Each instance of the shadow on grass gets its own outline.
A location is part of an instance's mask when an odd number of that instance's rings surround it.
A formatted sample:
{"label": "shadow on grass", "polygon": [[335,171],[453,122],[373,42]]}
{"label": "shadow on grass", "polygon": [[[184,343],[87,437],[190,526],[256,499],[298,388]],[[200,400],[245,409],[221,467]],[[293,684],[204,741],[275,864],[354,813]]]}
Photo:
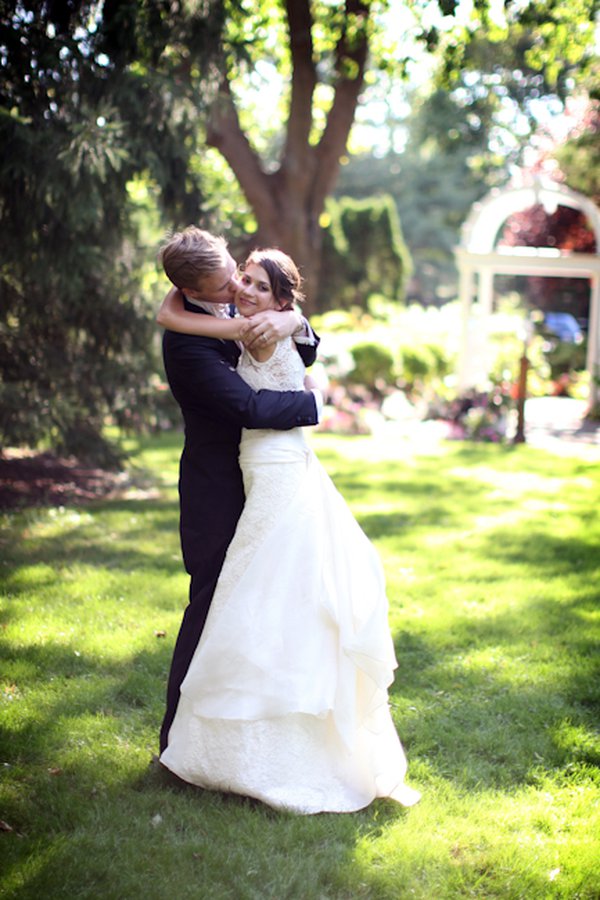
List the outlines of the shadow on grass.
{"label": "shadow on grass", "polygon": [[[516,577],[524,560],[537,566],[544,577],[541,590],[490,616],[475,615],[469,608],[459,607],[443,634],[402,632],[395,636],[399,663],[392,699],[399,731],[409,754],[427,765],[425,770],[448,779],[464,790],[512,789],[541,781],[546,775],[597,767],[600,762],[597,722],[600,715],[600,660],[598,656],[598,632],[594,625],[599,593],[589,585],[597,583],[598,557],[592,540],[563,540],[550,534],[532,533],[523,541],[509,535],[501,545],[493,534],[480,541],[480,553],[487,558],[492,553],[505,569],[505,579]],[[556,592],[555,578],[576,578],[579,585],[566,596]],[[454,598],[460,594],[461,572],[452,574]],[[565,731],[573,735],[565,741]]]}
{"label": "shadow on grass", "polygon": [[[411,813],[383,800],[356,815],[299,817],[277,812],[252,801],[191,788],[180,790],[154,775],[138,752],[157,733],[172,642],[159,642],[123,661],[75,654],[69,646],[39,645],[11,649],[11,665],[20,666],[26,681],[46,689],[32,716],[13,723],[3,736],[6,793],[3,813],[24,836],[0,835],[7,850],[3,877],[18,899],[67,896],[120,898],[249,898],[397,898],[410,884],[418,890],[425,884],[424,855],[397,861],[396,882],[385,881],[385,861],[361,858],[361,842],[372,842],[392,828],[411,829]],[[407,750],[412,783],[440,778],[450,782],[461,792],[509,791],[544,780],[545,774],[598,764],[597,744],[584,738],[593,731],[593,714],[599,703],[597,668],[588,617],[595,609],[593,539],[570,541],[539,528],[522,539],[503,530],[474,536],[481,559],[492,557],[510,573],[529,560],[548,575],[548,594],[531,597],[524,608],[481,619],[458,612],[447,633],[436,636],[414,632],[397,634],[399,668],[392,700],[399,732]],[[145,515],[118,545],[75,526],[60,538],[36,538],[33,549],[12,548],[11,572],[38,561],[54,567],[58,558],[104,568],[182,570],[163,550],[139,549],[150,531],[177,532],[177,503],[129,502],[105,504],[107,514]],[[450,529],[457,520],[456,497],[461,501],[460,519],[509,508],[510,500],[488,498],[489,485],[438,472],[436,459],[426,462],[427,478],[416,486],[400,465],[376,484],[394,508],[389,512],[364,515],[361,522],[371,537],[384,537],[402,528],[441,524]],[[476,859],[463,865],[449,853],[433,862],[439,882],[449,887],[463,867],[472,895],[493,896],[498,882],[485,889],[490,870]],[[503,874],[520,884],[518,896],[547,896],[548,878],[529,870],[526,883],[520,880],[518,852]],[[552,579],[572,574],[582,587],[570,600],[552,596]],[[370,483],[348,477],[349,500],[369,495]],[[482,462],[482,452],[455,451],[456,465]],[[50,776],[48,768],[62,753],[66,760],[61,776]],[[560,739],[566,726],[579,729],[580,741]],[[518,454],[506,451],[505,466],[515,466]],[[430,896],[466,896],[459,888]],[[551,462],[539,461],[539,474],[551,472]],[[483,457],[498,460],[497,447]],[[535,677],[529,677],[529,661],[535,662]],[[460,591],[460,571],[452,576]]]}
{"label": "shadow on grass", "polygon": [[598,541],[598,534],[591,533],[583,539],[555,534],[533,527],[527,533],[516,535],[504,532],[489,535],[486,541],[482,543],[481,553],[490,555],[506,566],[520,565],[525,562],[540,569],[549,583],[557,576],[574,575],[578,578],[586,572],[595,571],[600,572],[600,557]]}
{"label": "shadow on grass", "polygon": [[[122,761],[129,741],[140,743],[142,691],[128,669],[155,668],[157,653],[143,654],[124,665],[96,666],[88,675],[108,678],[108,685],[80,680],[46,709],[45,718],[22,735],[22,753],[29,747],[28,755],[16,763],[18,785],[29,796],[4,812],[23,836],[2,835],[6,852],[3,878],[19,886],[12,896],[27,900],[44,896],[100,896],[126,898],[172,896],[175,884],[177,897],[319,898],[398,897],[399,885],[420,884],[423,858],[418,852],[398,860],[392,881],[383,866],[364,857],[361,845],[371,845],[391,829],[412,830],[411,813],[383,800],[354,815],[301,817],[278,812],[253,801],[166,782],[143,764]],[[497,692],[487,676],[476,677],[453,709],[426,708],[424,701],[431,702],[429,686],[440,687],[439,656],[413,639],[412,651],[418,660],[429,659],[429,669],[409,688],[413,701],[421,706],[406,748],[422,773],[428,767],[463,790],[474,791],[536,782],[533,772],[515,768],[514,752],[527,757],[530,740],[539,756],[545,750],[536,727],[528,737],[528,706],[539,707],[540,691]],[[471,879],[481,893],[489,875],[492,896],[495,876],[487,862],[479,872],[477,858],[460,863],[449,853],[431,862],[448,898],[461,896],[461,888],[449,889],[461,871],[461,884]],[[54,778],[46,769],[64,745],[72,751],[62,773]],[[499,724],[494,735],[486,724],[480,740],[465,740],[465,736],[479,729],[482,709]],[[543,896],[544,875],[528,871],[528,896]],[[508,728],[518,733],[513,745],[503,748],[499,738]],[[457,691],[456,673],[448,669],[448,693]],[[98,728],[82,731],[87,712]],[[518,699],[526,708],[512,715],[512,704]],[[518,852],[511,861],[517,874],[522,863]],[[46,750],[31,754],[31,746],[42,741]],[[54,656],[54,664],[68,666],[69,660]]]}
{"label": "shadow on grass", "polygon": [[125,898],[173,896],[184,897],[305,897],[336,896],[334,888],[351,870],[357,834],[373,834],[407,814],[392,805],[380,804],[355,816],[300,817],[273,810],[253,800],[176,785],[149,766],[150,754],[140,760],[139,749],[143,732],[157,734],[159,719],[156,693],[162,695],[164,668],[168,655],[162,647],[136,654],[132,659],[121,662],[76,658],[65,647],[29,647],[16,655],[35,674],[44,673],[42,698],[33,717],[4,731],[2,739],[4,770],[2,774],[3,814],[15,831],[1,836],[4,852],[2,882],[15,888],[5,894],[21,898],[72,896],[100,896]]}
{"label": "shadow on grass", "polygon": [[[13,715],[5,716],[4,739],[2,743],[4,761],[13,764],[41,762],[63,747],[65,732],[69,732],[69,721],[87,715],[98,716],[104,721],[112,720],[117,731],[120,724],[125,726],[134,711],[143,713],[138,718],[152,723],[158,733],[166,680],[173,642],[156,641],[155,648],[142,650],[125,659],[111,660],[84,654],[75,656],[71,648],[48,644],[9,648],[5,655],[6,670],[11,672],[20,688],[13,701]],[[26,705],[22,715],[18,708],[19,704]]]}
{"label": "shadow on grass", "polygon": [[[552,485],[557,499],[561,499],[561,491],[572,491],[566,498],[584,517],[593,518],[596,511],[589,495],[597,478],[597,470],[591,463],[564,461],[536,451],[494,446],[460,446],[449,450],[442,461],[437,457],[420,457],[416,465],[408,465],[401,460],[391,460],[375,465],[370,472],[367,460],[366,466],[338,458],[327,464],[334,482],[349,503],[372,504],[376,510],[358,514],[357,518],[368,536],[374,539],[413,527],[452,527],[458,523],[463,527],[484,514],[497,515],[513,511],[519,502],[519,494],[511,492],[515,479],[532,479],[526,487],[528,495],[546,502],[555,494],[549,494],[548,484]],[[488,477],[490,468],[503,480],[502,491]],[[586,487],[578,486],[580,500],[574,500],[571,486],[579,481]],[[569,484],[563,487],[560,480],[567,471]],[[376,509],[382,502],[385,508],[381,511]]]}
{"label": "shadow on grass", "polygon": [[50,567],[36,576],[36,586],[50,585],[62,577],[65,569],[75,565],[88,566],[106,570],[138,571],[159,570],[163,573],[182,571],[178,535],[179,519],[178,504],[174,501],[121,501],[76,511],[72,525],[68,521],[60,523],[60,532],[56,534],[35,534],[35,524],[29,515],[24,521],[16,515],[3,533],[4,559],[0,571],[0,580],[5,591],[15,595],[25,589],[18,578],[21,567],[44,566]]}

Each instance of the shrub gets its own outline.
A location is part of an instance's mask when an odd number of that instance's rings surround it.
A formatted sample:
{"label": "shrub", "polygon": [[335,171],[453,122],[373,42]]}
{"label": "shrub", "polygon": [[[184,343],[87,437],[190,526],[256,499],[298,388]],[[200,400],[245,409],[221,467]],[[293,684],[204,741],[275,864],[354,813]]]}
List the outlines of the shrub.
{"label": "shrub", "polygon": [[347,197],[329,198],[326,207],[329,223],[323,232],[322,271],[317,303],[319,310],[359,307],[366,308],[369,296],[377,292],[397,301],[404,297],[405,287],[412,270],[410,254],[404,240],[395,202],[387,195],[358,200]]}
{"label": "shrub", "polygon": [[412,390],[418,385],[422,388],[435,380],[441,380],[452,371],[453,365],[452,360],[441,346],[432,344],[424,344],[419,346],[402,347],[401,354],[401,377],[408,389]]}
{"label": "shrub", "polygon": [[349,380],[361,384],[370,389],[379,389],[383,386],[388,386],[395,383],[395,361],[390,351],[382,345],[375,343],[362,343],[354,346],[351,350],[354,361],[354,368],[349,374]]}

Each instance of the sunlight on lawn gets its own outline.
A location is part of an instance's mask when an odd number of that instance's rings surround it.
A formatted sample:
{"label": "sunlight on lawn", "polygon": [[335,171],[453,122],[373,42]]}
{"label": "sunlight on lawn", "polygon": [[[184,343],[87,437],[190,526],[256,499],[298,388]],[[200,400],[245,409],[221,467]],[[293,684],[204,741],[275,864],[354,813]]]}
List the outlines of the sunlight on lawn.
{"label": "sunlight on lawn", "polygon": [[518,496],[535,492],[543,494],[559,495],[563,491],[574,486],[589,489],[595,486],[594,480],[590,477],[554,477],[548,474],[541,475],[531,471],[513,472],[500,472],[488,466],[471,466],[469,467],[457,467],[449,470],[449,474],[471,480],[475,480],[495,488],[499,493]]}
{"label": "sunlight on lawn", "polygon": [[[527,788],[509,797],[500,792],[486,791],[478,794],[475,815],[471,797],[445,792],[441,812],[431,826],[426,804],[411,815],[411,824],[419,834],[418,844],[401,821],[393,822],[380,833],[360,839],[355,852],[356,877],[392,896],[390,888],[393,884],[403,897],[403,885],[416,884],[410,894],[419,897],[477,896],[538,897],[564,896],[561,891],[553,892],[551,886],[586,858],[586,848],[568,840],[577,825],[585,826],[587,812],[581,792],[570,790],[558,791],[551,796],[532,788]],[[413,880],[415,871],[422,871],[422,885]],[[454,814],[445,814],[449,805]],[[489,829],[491,821],[494,827],[492,836]],[[515,853],[515,838],[520,851]],[[499,878],[503,889],[498,892]]]}
{"label": "sunlight on lawn", "polygon": [[162,714],[166,675],[188,588],[179,550],[176,484],[180,434],[139,442],[133,468],[144,489],[139,494],[76,509],[29,510],[2,516],[0,643],[3,657],[0,703],[3,766],[0,770],[1,817],[14,831],[0,834],[6,859],[0,889],[25,900],[46,896],[113,896],[126,899],[170,897],[175,882],[181,898],[196,898],[199,883],[209,887],[211,897],[396,900],[400,897],[594,900],[600,893],[600,761],[598,656],[600,560],[597,469],[586,461],[555,456],[532,449],[441,442],[425,447],[414,442],[313,434],[310,441],[382,557],[388,585],[389,615],[399,664],[389,703],[409,760],[409,782],[424,793],[420,804],[407,812],[384,800],[352,816],[296,817],[225,795],[170,787],[148,768]]}

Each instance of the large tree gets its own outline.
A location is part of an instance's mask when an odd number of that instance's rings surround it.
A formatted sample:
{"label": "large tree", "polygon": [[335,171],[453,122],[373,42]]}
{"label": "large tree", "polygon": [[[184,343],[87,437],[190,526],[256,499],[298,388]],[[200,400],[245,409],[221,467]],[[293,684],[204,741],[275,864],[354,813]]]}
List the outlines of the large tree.
{"label": "large tree", "polygon": [[159,197],[170,218],[195,216],[202,197],[188,173],[204,69],[197,63],[193,78],[184,69],[190,57],[208,63],[218,21],[180,11],[173,20],[176,3],[108,0],[104,3],[3,0],[0,21],[0,225],[2,252],[0,267],[0,438],[4,444],[44,442],[61,451],[110,458],[112,452],[101,437],[107,414],[120,425],[138,425],[148,387],[153,329],[140,288],[138,242],[128,187],[139,173],[149,173],[160,188]]}
{"label": "large tree", "polygon": [[[297,258],[308,278],[308,295],[317,295],[322,241],[320,222],[327,196],[333,191],[357,109],[379,69],[393,80],[404,76],[418,45],[443,58],[439,83],[447,90],[459,91],[463,74],[470,71],[468,86],[475,103],[483,88],[506,94],[498,76],[511,81],[510,94],[523,111],[529,112],[528,102],[552,94],[563,95],[568,78],[588,67],[597,0],[580,0],[566,8],[555,0],[534,0],[524,6],[505,4],[506,14],[488,0],[478,0],[466,20],[456,0],[424,4],[404,4],[373,0],[281,0],[277,3],[235,4],[229,0],[224,34],[222,79],[210,112],[204,140],[218,150],[229,163],[256,218],[257,231],[251,238],[253,243],[277,243]],[[259,102],[252,108],[248,102],[248,88],[262,71],[263,84]],[[281,113],[274,97],[272,82],[283,76]]]}
{"label": "large tree", "polygon": [[[318,280],[322,233],[319,221],[326,199],[333,189],[364,82],[375,4],[366,0],[349,0],[336,4],[311,3],[307,0],[286,0],[287,52],[281,57],[277,51],[283,46],[278,42],[269,48],[269,28],[282,29],[278,8],[263,4],[250,16],[247,11],[230,9],[228,41],[232,50],[246,41],[247,60],[241,64],[243,70],[253,66],[268,52],[274,65],[273,74],[290,72],[287,114],[278,159],[268,167],[242,126],[239,108],[240,98],[233,83],[240,70],[230,57],[210,112],[205,142],[219,150],[231,167],[256,217],[257,229],[253,242],[279,246],[291,253],[307,275],[309,297],[314,294]],[[319,83],[327,85],[330,95],[322,126],[318,127],[316,94]],[[254,129],[268,123],[271,111],[264,106],[259,110],[263,121],[254,123]]]}

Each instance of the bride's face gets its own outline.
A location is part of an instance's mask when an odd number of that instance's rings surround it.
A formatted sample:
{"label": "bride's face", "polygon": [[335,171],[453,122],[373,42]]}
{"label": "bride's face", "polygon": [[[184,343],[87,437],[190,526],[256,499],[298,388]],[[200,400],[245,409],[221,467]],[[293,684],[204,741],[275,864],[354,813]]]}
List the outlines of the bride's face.
{"label": "bride's face", "polygon": [[267,309],[278,309],[279,305],[274,296],[267,272],[261,266],[251,262],[246,266],[239,279],[241,287],[236,294],[235,303],[241,315],[247,317]]}

